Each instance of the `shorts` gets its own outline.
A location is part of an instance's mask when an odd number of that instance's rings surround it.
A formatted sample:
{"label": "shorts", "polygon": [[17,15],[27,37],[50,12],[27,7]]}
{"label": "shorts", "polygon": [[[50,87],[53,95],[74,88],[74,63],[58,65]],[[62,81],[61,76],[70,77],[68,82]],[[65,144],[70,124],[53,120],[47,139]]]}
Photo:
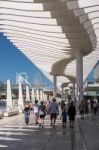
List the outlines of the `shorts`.
{"label": "shorts", "polygon": [[84,110],[80,110],[80,114],[84,114]]}
{"label": "shorts", "polygon": [[69,116],[69,120],[72,121],[76,120],[75,119],[75,116]]}
{"label": "shorts", "polygon": [[53,118],[57,118],[57,114],[55,113],[51,113],[51,114],[50,118],[53,119]]}
{"label": "shorts", "polygon": [[67,119],[65,118],[61,120],[63,121],[61,122],[67,122]]}
{"label": "shorts", "polygon": [[40,115],[40,118],[45,118],[45,115]]}

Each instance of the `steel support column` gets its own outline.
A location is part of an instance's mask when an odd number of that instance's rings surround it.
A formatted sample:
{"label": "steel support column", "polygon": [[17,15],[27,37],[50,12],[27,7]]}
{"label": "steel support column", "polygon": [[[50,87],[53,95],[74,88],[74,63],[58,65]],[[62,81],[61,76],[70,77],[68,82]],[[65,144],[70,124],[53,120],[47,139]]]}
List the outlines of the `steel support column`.
{"label": "steel support column", "polygon": [[57,76],[55,74],[53,77],[54,86],[53,93],[53,97],[56,98],[57,94]]}
{"label": "steel support column", "polygon": [[72,101],[75,101],[75,82],[73,82],[72,95]]}
{"label": "steel support column", "polygon": [[82,99],[83,101],[83,59],[82,50],[77,50],[76,53],[76,80],[77,86],[77,90],[76,97],[78,101],[79,99],[79,103]]}

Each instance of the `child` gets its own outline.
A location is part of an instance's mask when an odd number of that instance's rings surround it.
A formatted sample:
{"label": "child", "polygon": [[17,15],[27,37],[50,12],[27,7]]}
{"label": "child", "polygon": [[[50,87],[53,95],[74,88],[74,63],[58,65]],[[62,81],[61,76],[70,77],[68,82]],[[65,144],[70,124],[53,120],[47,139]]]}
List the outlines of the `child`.
{"label": "child", "polygon": [[67,117],[67,113],[66,108],[64,108],[61,115],[62,120],[63,128],[66,128]]}

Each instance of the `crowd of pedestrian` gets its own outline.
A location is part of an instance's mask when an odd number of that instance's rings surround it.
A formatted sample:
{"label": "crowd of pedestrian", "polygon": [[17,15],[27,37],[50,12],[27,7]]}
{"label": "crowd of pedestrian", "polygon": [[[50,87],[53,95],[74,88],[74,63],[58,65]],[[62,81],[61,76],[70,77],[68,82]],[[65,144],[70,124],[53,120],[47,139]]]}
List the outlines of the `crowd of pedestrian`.
{"label": "crowd of pedestrian", "polygon": [[97,111],[99,107],[99,103],[98,99],[94,98],[94,99],[89,100],[91,99],[85,99],[80,102],[79,106],[79,110],[81,117],[81,119],[84,119],[85,118],[85,114],[86,115],[89,113],[94,113],[95,116],[97,113]]}
{"label": "crowd of pedestrian", "polygon": [[[76,103],[73,101],[71,101],[67,103],[66,101],[62,101],[59,103],[57,102],[55,98],[53,98],[52,101],[46,101],[48,102],[41,101],[39,105],[38,103],[38,99],[37,101],[36,99],[34,104],[31,104],[28,102],[25,103],[24,111],[25,117],[25,122],[28,126],[29,120],[30,111],[32,111],[34,116],[35,125],[40,125],[38,126],[44,128],[44,122],[46,115],[46,114],[50,115],[50,123],[51,127],[55,127],[56,125],[56,120],[58,115],[60,115],[60,120],[61,118],[63,128],[66,128],[67,118],[68,118],[70,124],[70,128],[74,128],[74,125],[77,108],[76,110]],[[95,115],[96,115],[98,107],[99,107],[98,101],[94,100],[93,102],[93,106],[91,103],[92,102],[86,99],[84,100],[82,100],[79,105],[79,114],[81,115],[81,119],[83,119],[85,118],[85,114],[88,114],[90,110],[88,109],[92,109]]]}
{"label": "crowd of pedestrian", "polygon": [[50,116],[51,126],[55,127],[56,121],[57,116],[59,112],[58,107],[58,103],[57,103],[55,98],[53,98],[51,102],[47,104],[45,103],[47,102],[41,101],[39,105],[38,103],[38,100],[35,100],[35,102],[32,106],[32,109],[30,103],[28,102],[25,103],[24,111],[25,113],[25,122],[28,126],[29,120],[30,111],[32,111],[34,116],[35,125],[36,125],[40,124],[38,125],[43,128],[44,124],[44,120],[47,113],[51,115]]}
{"label": "crowd of pedestrian", "polygon": [[76,112],[76,108],[73,102],[71,102],[68,106],[65,102],[64,105],[62,103],[61,112],[60,114],[59,113],[59,102],[58,104],[55,98],[53,98],[51,102],[47,103],[47,106],[46,103],[43,101],[41,101],[39,105],[38,102],[38,100],[35,100],[35,103],[31,106],[29,102],[26,102],[25,105],[24,109],[25,115],[25,122],[28,126],[29,120],[30,111],[32,111],[34,116],[35,125],[40,125],[38,126],[43,128],[44,126],[44,121],[46,114],[49,114],[50,116],[50,123],[51,127],[55,127],[56,126],[56,122],[57,116],[60,115],[60,117],[61,121],[62,119],[62,124],[63,128],[66,128],[67,118],[67,116],[69,116],[70,126],[72,128],[74,127],[74,123]]}

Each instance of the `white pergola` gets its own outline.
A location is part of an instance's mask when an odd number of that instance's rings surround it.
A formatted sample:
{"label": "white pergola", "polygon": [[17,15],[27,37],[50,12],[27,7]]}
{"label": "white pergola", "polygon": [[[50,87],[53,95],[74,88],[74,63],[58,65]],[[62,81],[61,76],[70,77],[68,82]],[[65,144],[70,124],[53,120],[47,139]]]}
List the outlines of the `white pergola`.
{"label": "white pergola", "polygon": [[83,58],[83,79],[85,79],[89,72],[92,68],[99,58],[99,49],[98,51],[99,45],[99,0],[59,0],[0,0],[0,30],[10,41],[14,45],[28,58],[52,81],[52,75],[58,76],[57,81],[58,85],[60,85],[64,82],[70,81],[66,77],[71,77],[76,78],[76,55],[77,51],[81,51]]}

